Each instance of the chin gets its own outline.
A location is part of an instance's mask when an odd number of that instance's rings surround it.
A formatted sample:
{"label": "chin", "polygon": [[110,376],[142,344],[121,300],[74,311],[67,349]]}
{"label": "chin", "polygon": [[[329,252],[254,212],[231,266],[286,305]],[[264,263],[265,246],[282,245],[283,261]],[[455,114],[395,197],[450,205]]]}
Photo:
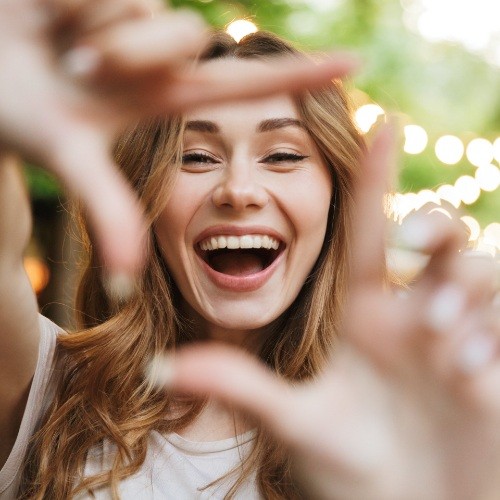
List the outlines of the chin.
{"label": "chin", "polygon": [[240,303],[234,302],[223,304],[212,305],[210,313],[201,310],[201,315],[209,326],[211,325],[228,330],[241,331],[255,330],[264,328],[274,321],[284,312],[285,308],[273,308],[270,310],[269,306],[260,304],[253,305],[247,301],[240,301]]}

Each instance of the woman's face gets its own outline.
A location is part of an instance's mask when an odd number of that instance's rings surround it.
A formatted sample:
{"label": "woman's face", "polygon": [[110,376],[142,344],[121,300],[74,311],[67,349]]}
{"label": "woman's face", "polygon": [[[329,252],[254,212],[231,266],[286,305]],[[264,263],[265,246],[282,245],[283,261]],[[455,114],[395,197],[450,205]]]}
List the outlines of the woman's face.
{"label": "woman's face", "polygon": [[188,114],[183,144],[183,162],[168,202],[157,223],[155,229],[165,260],[185,302],[186,310],[210,334],[210,327],[246,331],[260,328],[270,323],[286,310],[297,296],[318,257],[324,239],[332,189],[330,173],[317,147],[303,126],[293,100],[286,95],[263,100],[219,105]]}

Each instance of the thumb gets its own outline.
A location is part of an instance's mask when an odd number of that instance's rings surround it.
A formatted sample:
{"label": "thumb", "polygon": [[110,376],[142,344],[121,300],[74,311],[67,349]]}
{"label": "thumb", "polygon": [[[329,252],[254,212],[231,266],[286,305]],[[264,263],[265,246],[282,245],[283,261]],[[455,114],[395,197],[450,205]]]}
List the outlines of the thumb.
{"label": "thumb", "polygon": [[145,226],[142,210],[135,194],[119,171],[111,157],[108,145],[104,138],[92,132],[72,130],[64,139],[64,144],[59,144],[55,149],[57,157],[50,161],[50,165],[66,186],[83,204],[88,215],[91,228],[95,236],[102,260],[110,276],[126,276],[131,280],[133,275],[139,270],[144,260]]}
{"label": "thumb", "polygon": [[207,346],[197,345],[180,349],[174,356],[155,360],[150,366],[150,378],[155,382],[175,391],[188,392],[197,395],[208,395],[237,407],[262,421],[273,433],[289,442],[293,435],[294,426],[288,417],[297,413],[293,411],[294,404],[293,389],[288,383],[281,380],[258,360],[241,350],[223,345],[215,345]]}

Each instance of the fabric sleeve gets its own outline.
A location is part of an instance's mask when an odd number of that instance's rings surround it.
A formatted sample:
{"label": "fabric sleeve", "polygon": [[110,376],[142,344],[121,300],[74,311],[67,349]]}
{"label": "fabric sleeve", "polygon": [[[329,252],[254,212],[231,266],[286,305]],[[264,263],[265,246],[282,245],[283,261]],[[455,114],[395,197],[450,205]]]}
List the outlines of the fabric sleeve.
{"label": "fabric sleeve", "polygon": [[38,359],[27,402],[16,441],[6,462],[0,472],[0,500],[15,500],[21,477],[22,468],[25,456],[27,452],[29,441],[35,430],[39,421],[52,398],[54,381],[53,379],[55,351],[57,335],[61,330],[58,326],[43,316],[39,314],[40,339]]}

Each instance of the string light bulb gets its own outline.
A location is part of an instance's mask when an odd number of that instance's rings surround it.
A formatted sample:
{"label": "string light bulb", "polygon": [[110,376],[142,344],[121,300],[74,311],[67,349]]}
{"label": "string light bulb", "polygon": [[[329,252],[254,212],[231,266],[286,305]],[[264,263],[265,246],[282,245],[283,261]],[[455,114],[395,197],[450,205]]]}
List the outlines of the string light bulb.
{"label": "string light bulb", "polygon": [[237,42],[238,42],[244,37],[250,34],[258,31],[257,27],[253,22],[243,19],[232,21],[226,28],[226,32]]}

